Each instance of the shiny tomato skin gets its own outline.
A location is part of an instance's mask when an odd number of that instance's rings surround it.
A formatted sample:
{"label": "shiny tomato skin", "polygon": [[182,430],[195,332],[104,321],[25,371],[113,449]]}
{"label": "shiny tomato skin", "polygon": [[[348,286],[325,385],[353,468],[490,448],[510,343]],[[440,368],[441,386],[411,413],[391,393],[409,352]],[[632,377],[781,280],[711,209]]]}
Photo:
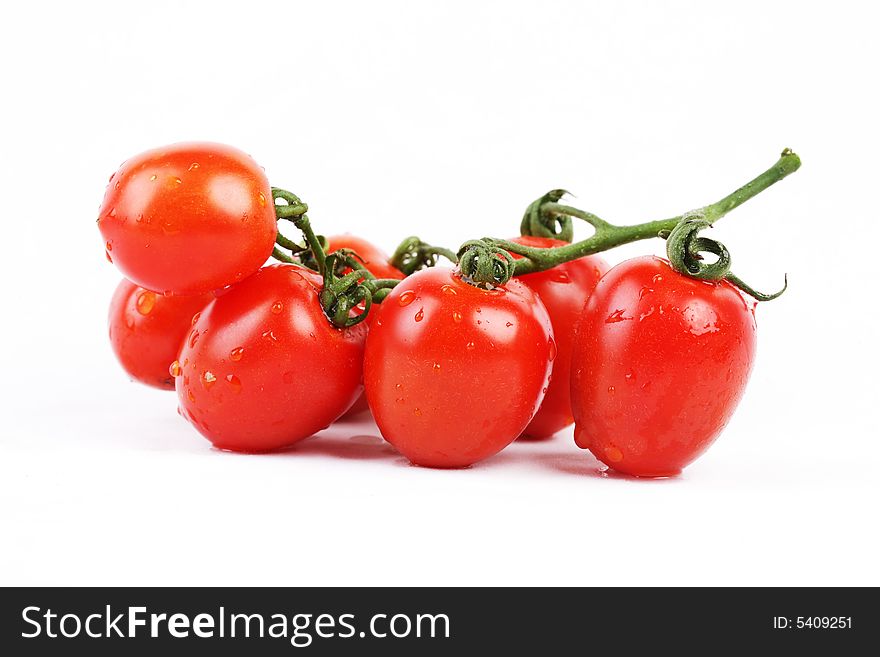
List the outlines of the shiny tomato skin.
{"label": "shiny tomato skin", "polygon": [[404,274],[390,264],[388,255],[367,240],[350,234],[342,234],[327,237],[327,246],[326,250],[328,254],[343,248],[355,251],[366,269],[377,278],[384,279],[395,279],[400,280],[404,278]]}
{"label": "shiny tomato skin", "polygon": [[180,143],[144,152],[126,161],[110,179],[101,207],[98,224],[109,257],[128,279],[145,288],[162,293],[181,295],[200,295],[237,282],[256,272],[271,254],[277,232],[273,198],[265,173],[250,156],[232,147],[209,143]]}
{"label": "shiny tomato skin", "polygon": [[726,425],[742,395],[750,373],[756,349],[756,327],[753,303],[726,281],[714,282],[699,281],[676,272],[665,259],[643,256],[614,266],[600,281],[586,305],[578,330],[572,361],[571,395],[576,426],[575,441],[581,447],[590,450],[598,459],[619,472],[642,477],[674,476],[706,450]]}
{"label": "shiny tomato skin", "polygon": [[328,426],[350,407],[362,390],[362,364],[366,329],[359,325],[347,330],[332,327],[319,305],[320,276],[298,265],[280,264],[266,267],[224,292],[203,310],[181,350],[176,385],[182,414],[219,449],[244,452],[262,452],[286,448]]}
{"label": "shiny tomato skin", "polygon": [[113,350],[122,367],[134,380],[160,389],[175,390],[174,379],[168,370],[177,357],[183,340],[191,328],[194,316],[215,298],[212,294],[184,297],[167,297],[142,288],[127,280],[123,279],[116,288],[111,301],[108,322],[110,342]]}
{"label": "shiny tomato skin", "polygon": [[[547,310],[552,323],[558,354],[554,361],[549,387],[540,408],[523,433],[523,438],[546,439],[573,423],[570,394],[570,368],[575,328],[586,302],[599,280],[608,269],[608,265],[600,256],[592,255],[558,265],[548,270],[519,276],[518,280],[525,284],[537,293]],[[551,248],[568,244],[563,241],[545,237],[522,236],[511,239],[516,243],[539,248]]]}
{"label": "shiny tomato skin", "polygon": [[453,270],[436,267],[415,272],[396,287],[380,306],[368,334],[364,365],[365,387],[370,408],[383,436],[414,464],[440,468],[463,468],[497,453],[517,437],[533,417],[543,397],[555,352],[552,329],[546,309],[531,289],[516,280],[490,291],[468,284]]}

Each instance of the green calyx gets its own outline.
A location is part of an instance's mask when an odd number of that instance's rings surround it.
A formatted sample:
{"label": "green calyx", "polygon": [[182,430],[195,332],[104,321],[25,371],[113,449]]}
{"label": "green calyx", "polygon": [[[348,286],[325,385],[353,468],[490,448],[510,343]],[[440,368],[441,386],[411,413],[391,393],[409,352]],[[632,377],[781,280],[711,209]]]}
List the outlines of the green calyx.
{"label": "green calyx", "polygon": [[520,225],[520,235],[525,236],[531,236],[558,239],[562,241],[571,242],[574,235],[573,226],[570,214],[561,211],[558,203],[568,192],[562,189],[556,189],[548,192],[528,206]]}
{"label": "green calyx", "polygon": [[514,275],[515,261],[507,250],[494,246],[489,240],[470,240],[462,245],[458,253],[459,269],[465,280],[482,287],[492,287],[505,284]]}
{"label": "green calyx", "polygon": [[[363,265],[359,256],[353,250],[341,249],[328,255],[326,251],[327,242],[325,238],[314,233],[307,215],[308,206],[295,195],[279,188],[272,188],[277,220],[289,220],[302,233],[305,244],[300,244],[283,236],[279,230],[273,256],[283,262],[304,265],[317,271],[323,277],[323,284],[319,299],[323,311],[333,325],[339,328],[349,328],[366,319],[373,302],[381,300],[399,281],[395,279],[376,279]],[[281,248],[287,249],[291,254],[284,253]]]}
{"label": "green calyx", "polygon": [[[787,288],[787,275],[783,288],[776,293],[766,294],[759,292],[744,282],[730,271],[731,259],[729,251],[721,242],[698,235],[701,231],[712,226],[702,211],[693,211],[682,216],[680,222],[668,234],[664,231],[660,236],[667,239],[666,247],[668,259],[675,270],[697,280],[716,281],[724,279],[759,301],[768,301],[779,297]],[[710,253],[718,257],[714,263],[707,263],[701,254]]]}

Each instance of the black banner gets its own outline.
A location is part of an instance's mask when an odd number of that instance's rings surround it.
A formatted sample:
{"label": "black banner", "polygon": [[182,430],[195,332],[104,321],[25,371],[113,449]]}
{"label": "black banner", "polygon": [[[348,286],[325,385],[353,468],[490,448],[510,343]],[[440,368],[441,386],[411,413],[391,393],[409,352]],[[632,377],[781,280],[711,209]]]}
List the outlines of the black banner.
{"label": "black banner", "polygon": [[290,654],[337,655],[379,651],[386,655],[442,655],[483,648],[520,654],[587,654],[600,646],[626,654],[635,649],[655,650],[672,649],[678,654],[714,654],[720,649],[767,650],[782,649],[807,653],[846,654],[877,636],[878,612],[874,589],[757,589],[519,588],[497,589],[244,588],[190,589],[148,588],[76,588],[8,589],[2,589],[0,648],[5,655],[79,653],[91,655],[149,654],[175,655]]}

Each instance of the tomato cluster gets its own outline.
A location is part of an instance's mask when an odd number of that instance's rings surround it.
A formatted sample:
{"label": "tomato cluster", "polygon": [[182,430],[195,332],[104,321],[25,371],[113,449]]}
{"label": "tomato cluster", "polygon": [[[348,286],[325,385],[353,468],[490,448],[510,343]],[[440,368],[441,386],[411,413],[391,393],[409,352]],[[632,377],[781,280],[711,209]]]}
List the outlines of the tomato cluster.
{"label": "tomato cluster", "polygon": [[[261,168],[249,156],[225,145],[194,143],[159,148],[130,159],[111,177],[98,222],[109,257],[125,275],[110,306],[110,339],[121,364],[134,380],[177,391],[180,414],[218,448],[240,452],[263,452],[286,448],[367,405],[385,439],[414,464],[439,468],[463,468],[498,453],[518,437],[544,439],[575,423],[575,443],[618,472],[641,476],[673,476],[705,450],[725,426],[743,392],[755,353],[754,303],[726,280],[696,280],[659,258],[637,258],[610,268],[598,255],[581,257],[495,284],[474,281],[459,268],[425,267],[407,276],[374,244],[347,234],[324,239],[325,253],[309,252],[312,258],[345,253],[335,273],[309,267],[305,257],[267,265],[278,235],[275,197]],[[370,305],[363,299],[348,312],[361,322],[339,327],[330,321],[327,307],[332,276],[350,276],[353,266],[360,272],[353,277],[383,279],[391,290]],[[526,235],[512,242],[548,250],[568,242]]]}

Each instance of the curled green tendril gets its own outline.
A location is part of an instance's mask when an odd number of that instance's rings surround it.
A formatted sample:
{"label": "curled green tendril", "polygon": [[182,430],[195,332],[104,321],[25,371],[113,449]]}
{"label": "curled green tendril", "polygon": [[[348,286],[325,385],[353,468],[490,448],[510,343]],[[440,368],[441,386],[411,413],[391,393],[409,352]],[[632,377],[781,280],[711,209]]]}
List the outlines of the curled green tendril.
{"label": "curled green tendril", "polygon": [[[771,294],[765,294],[756,290],[730,271],[731,257],[725,245],[718,241],[698,235],[700,231],[711,226],[703,211],[698,210],[683,214],[678,225],[670,231],[661,231],[660,236],[667,239],[667,255],[674,269],[688,276],[702,280],[711,281],[726,280],[747,294],[759,301],[768,301],[779,297],[787,288],[787,274],[784,287],[778,292]],[[711,253],[718,257],[714,263],[707,263],[703,258],[702,253]]]}
{"label": "curled green tendril", "polygon": [[456,254],[446,248],[434,246],[424,242],[418,236],[410,236],[403,240],[395,250],[390,260],[391,265],[408,276],[421,269],[436,266],[439,257],[444,257],[454,264],[458,262]]}
{"label": "curled green tendril", "polygon": [[774,300],[783,294],[787,290],[788,284],[788,278],[786,273],[784,277],[784,286],[777,292],[770,294],[762,293],[756,290],[747,284],[734,274],[728,273],[726,280],[750,296],[761,302]]}
{"label": "curled green tendril", "polygon": [[568,242],[572,242],[574,234],[572,222],[570,215],[558,211],[554,212],[548,211],[550,207],[555,206],[568,192],[562,189],[556,189],[548,192],[528,206],[524,214],[520,227],[520,233],[524,236],[532,236],[559,239]]}
{"label": "curled green tendril", "polygon": [[515,268],[515,262],[509,252],[492,244],[487,240],[469,240],[462,245],[458,252],[459,267],[463,277],[470,282],[483,285],[503,285],[513,276]]}

